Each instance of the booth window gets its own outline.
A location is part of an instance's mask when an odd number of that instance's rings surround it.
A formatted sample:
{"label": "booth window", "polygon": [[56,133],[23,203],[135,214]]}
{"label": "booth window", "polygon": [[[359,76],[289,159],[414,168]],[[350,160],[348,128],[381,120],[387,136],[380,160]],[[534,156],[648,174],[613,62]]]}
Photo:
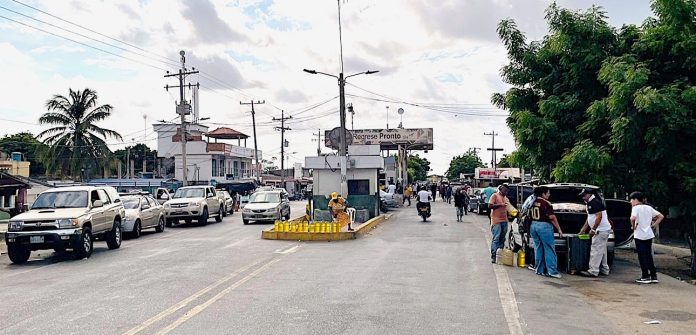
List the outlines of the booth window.
{"label": "booth window", "polygon": [[347,181],[348,187],[348,194],[351,195],[370,195],[369,184],[369,180],[365,179],[367,180],[349,180]]}

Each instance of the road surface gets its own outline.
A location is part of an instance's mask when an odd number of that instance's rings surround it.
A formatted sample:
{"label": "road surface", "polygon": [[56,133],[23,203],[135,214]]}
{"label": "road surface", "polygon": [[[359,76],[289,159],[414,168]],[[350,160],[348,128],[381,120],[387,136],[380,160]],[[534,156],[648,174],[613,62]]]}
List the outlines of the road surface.
{"label": "road surface", "polygon": [[[205,227],[170,227],[163,234],[148,233],[139,239],[125,241],[120,249],[109,251],[104,242],[97,242],[91,259],[76,261],[47,252],[35,252],[29,264],[19,266],[11,265],[6,255],[0,256],[0,334],[523,334],[548,334],[681,333],[696,326],[696,295],[693,287],[667,278],[658,286],[638,287],[629,282],[637,270],[618,261],[613,277],[597,280],[567,276],[560,280],[540,277],[525,269],[490,264],[486,217],[471,214],[461,223],[456,222],[454,208],[438,201],[433,207],[434,214],[430,222],[420,223],[413,208],[398,209],[390,219],[361,239],[341,242],[303,242],[260,240],[260,231],[269,225],[242,225],[239,213]],[[293,215],[302,214],[304,202],[293,202]],[[661,317],[662,325],[644,325],[642,321]]]}

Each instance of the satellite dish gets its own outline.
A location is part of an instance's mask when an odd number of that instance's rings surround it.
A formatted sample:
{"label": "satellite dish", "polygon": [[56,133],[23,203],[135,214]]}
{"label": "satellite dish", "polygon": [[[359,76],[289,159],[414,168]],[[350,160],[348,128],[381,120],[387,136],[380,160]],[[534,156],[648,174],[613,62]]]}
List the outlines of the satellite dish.
{"label": "satellite dish", "polygon": [[186,55],[185,54],[185,51],[183,50],[182,50],[178,53],[182,56]]}
{"label": "satellite dish", "polygon": [[404,110],[403,108],[399,108],[397,112],[398,112],[399,115],[403,115],[405,111]]}

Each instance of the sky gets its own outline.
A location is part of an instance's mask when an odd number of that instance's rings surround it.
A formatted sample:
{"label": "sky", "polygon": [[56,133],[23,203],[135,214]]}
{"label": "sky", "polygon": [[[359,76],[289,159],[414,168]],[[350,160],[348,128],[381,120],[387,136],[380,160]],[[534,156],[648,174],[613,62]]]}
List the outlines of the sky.
{"label": "sky", "polygon": [[[151,125],[159,120],[174,120],[178,91],[163,88],[178,83],[172,78],[165,78],[166,71],[178,70],[180,49],[186,51],[186,65],[202,72],[188,77],[189,82],[201,84],[200,113],[211,130],[223,125],[252,135],[252,121],[248,106],[240,105],[240,101],[266,100],[256,108],[258,143],[265,159],[280,158],[280,133],[274,130],[282,110],[294,119],[288,120],[289,163],[304,162],[304,156],[317,154],[316,132],[338,127],[338,86],[335,78],[305,73],[304,68],[338,75],[341,65],[337,8],[340,1],[341,13],[343,64],[345,75],[379,69],[377,74],[356,76],[348,79],[346,102],[354,105],[354,129],[395,128],[401,121],[396,111],[402,107],[404,128],[434,128],[434,150],[418,153],[431,161],[433,173],[444,174],[452,158],[472,148],[483,148],[480,154],[483,162],[490,162],[491,137],[483,133],[498,132],[495,145],[509,154],[516,146],[505,121],[506,113],[490,105],[491,94],[507,90],[498,73],[507,61],[506,54],[495,32],[497,23],[512,17],[530,40],[540,40],[547,32],[543,13],[551,1],[542,0],[318,0],[69,0],[23,1],[0,0],[0,66],[5,78],[0,84],[0,136],[28,130],[36,135],[47,127],[37,124],[45,109],[45,101],[55,94],[67,94],[69,88],[97,90],[100,103],[114,106],[113,116],[99,125],[120,132],[124,141],[107,140],[113,150],[144,142],[156,150],[156,136]],[[612,25],[639,24],[651,14],[649,0],[558,0],[559,6],[585,10],[594,4],[605,7]]]}

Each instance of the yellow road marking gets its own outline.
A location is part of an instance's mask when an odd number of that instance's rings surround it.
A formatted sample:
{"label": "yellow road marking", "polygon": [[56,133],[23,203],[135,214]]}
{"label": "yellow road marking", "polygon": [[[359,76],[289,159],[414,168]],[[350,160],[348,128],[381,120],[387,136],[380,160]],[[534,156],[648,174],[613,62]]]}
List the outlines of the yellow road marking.
{"label": "yellow road marking", "polygon": [[180,309],[183,308],[191,302],[214,289],[251,268],[262,262],[258,260],[233,272],[210,285],[204,288],[185,299],[143,322],[139,325],[127,331],[122,335],[133,335],[138,333],[155,323],[174,313]]}
{"label": "yellow road marking", "polygon": [[281,258],[276,258],[265,264],[251,273],[234,283],[205,302],[192,308],[182,316],[171,324],[158,332],[157,335],[165,335],[167,334],[207,308],[211,305],[243,284],[269,268],[273,264],[281,260]]}

